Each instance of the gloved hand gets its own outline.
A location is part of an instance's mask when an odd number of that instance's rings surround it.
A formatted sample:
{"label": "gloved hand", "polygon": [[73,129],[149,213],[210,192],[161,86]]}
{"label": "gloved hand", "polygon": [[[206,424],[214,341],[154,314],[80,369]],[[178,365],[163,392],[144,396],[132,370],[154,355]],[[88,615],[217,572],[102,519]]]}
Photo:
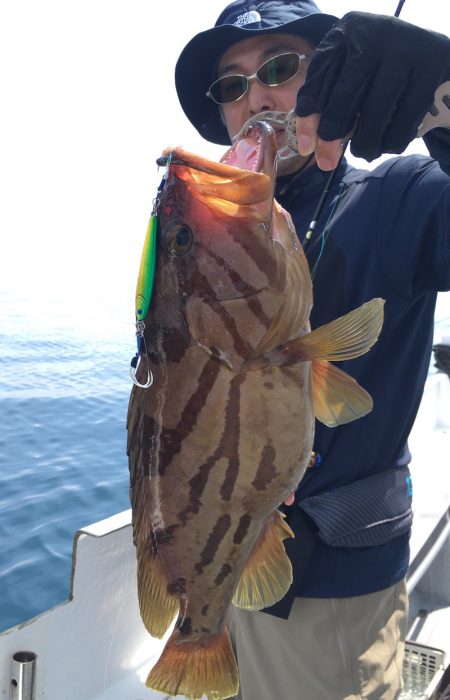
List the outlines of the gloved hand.
{"label": "gloved hand", "polygon": [[[307,119],[297,119],[297,133],[301,155],[307,155],[315,149],[317,159],[332,157],[342,140],[355,129],[350,145],[352,154],[370,161],[385,153],[401,153],[416,136],[418,127],[433,102],[434,94],[438,86],[450,78],[450,40],[443,35],[420,28],[394,17],[357,12],[349,12],[333,27],[318,46],[308,70],[307,79],[298,94],[296,114]],[[305,144],[304,136],[312,138],[312,145]],[[337,140],[335,144],[325,143]]]}

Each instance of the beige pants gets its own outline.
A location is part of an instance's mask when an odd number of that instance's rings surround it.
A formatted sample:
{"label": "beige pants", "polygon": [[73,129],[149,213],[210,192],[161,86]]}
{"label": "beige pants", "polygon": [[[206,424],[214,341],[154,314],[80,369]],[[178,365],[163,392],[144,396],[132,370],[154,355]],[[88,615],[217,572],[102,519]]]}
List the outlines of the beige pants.
{"label": "beige pants", "polygon": [[372,594],[350,598],[322,599],[296,598],[288,620],[273,617],[261,612],[251,612],[234,609],[231,625],[231,632],[237,653],[241,683],[239,699],[244,700],[394,700],[400,694],[404,643],[406,631],[408,603],[405,582],[400,582],[392,587]]}

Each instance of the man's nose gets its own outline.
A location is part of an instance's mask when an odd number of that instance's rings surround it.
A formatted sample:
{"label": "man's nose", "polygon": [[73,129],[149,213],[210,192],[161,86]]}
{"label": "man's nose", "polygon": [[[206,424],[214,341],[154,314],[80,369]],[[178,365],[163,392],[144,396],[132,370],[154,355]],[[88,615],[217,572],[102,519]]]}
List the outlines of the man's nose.
{"label": "man's nose", "polygon": [[250,79],[247,93],[248,107],[251,114],[256,114],[263,111],[274,109],[274,102],[272,94],[270,92],[271,88],[262,84],[256,77]]}

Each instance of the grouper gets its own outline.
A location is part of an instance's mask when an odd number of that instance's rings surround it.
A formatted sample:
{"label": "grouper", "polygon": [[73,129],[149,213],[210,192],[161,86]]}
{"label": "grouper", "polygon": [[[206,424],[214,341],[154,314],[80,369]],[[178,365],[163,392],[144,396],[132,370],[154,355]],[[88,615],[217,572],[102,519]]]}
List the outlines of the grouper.
{"label": "grouper", "polygon": [[369,394],[333,363],[362,355],[375,343],[383,323],[383,300],[377,299],[311,332],[309,318],[314,294],[308,264],[288,213],[274,199],[277,148],[273,131],[266,123],[257,123],[216,163],[178,148],[167,148],[159,162],[166,164],[166,176],[157,201],[158,225],[153,295],[140,327],[142,341],[136,383],[131,392],[128,416],[128,441],[133,533],[137,554],[137,583],[140,613],[150,635],[161,638],[176,618],[174,629],[147,680],[147,686],[171,696],[182,694],[193,699],[222,700],[238,693],[239,677],[227,627],[231,605],[257,611],[280,601],[292,583],[292,570],[282,540],[294,536],[277,507],[296,489],[311,459],[315,418],[332,427],[366,415],[373,405]]}

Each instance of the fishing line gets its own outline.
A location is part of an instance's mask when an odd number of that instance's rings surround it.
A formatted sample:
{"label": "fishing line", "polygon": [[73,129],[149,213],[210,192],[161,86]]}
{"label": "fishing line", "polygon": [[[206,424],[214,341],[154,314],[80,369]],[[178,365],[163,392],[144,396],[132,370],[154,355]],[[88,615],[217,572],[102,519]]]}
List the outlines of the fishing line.
{"label": "fishing line", "polygon": [[337,195],[334,203],[321,235],[321,247],[315,263],[311,271],[311,277],[313,280],[317,269],[318,265],[321,258],[328,238],[331,231],[330,223],[334,215],[342,203],[350,187],[343,182],[341,182],[340,189]]}
{"label": "fishing line", "polygon": [[281,196],[285,193],[287,189],[291,187],[292,185],[300,175],[309,165],[314,157],[314,152],[307,157],[305,161],[300,167],[293,175],[291,179],[282,187],[280,189],[277,195],[277,198]]}
{"label": "fishing line", "polygon": [[340,157],[335,169],[330,173],[313,216],[302,244],[305,251],[310,242],[323,209],[327,197],[335,178],[338,169],[344,156],[348,141],[343,147]]}
{"label": "fishing line", "polygon": [[[181,611],[181,604],[183,600],[183,608],[184,608],[181,616],[181,620],[177,620],[176,625],[177,629],[178,628],[182,627],[185,621],[187,613],[188,603],[188,598],[186,595],[180,599],[180,613]],[[179,612],[179,616],[180,618],[180,614]]]}

